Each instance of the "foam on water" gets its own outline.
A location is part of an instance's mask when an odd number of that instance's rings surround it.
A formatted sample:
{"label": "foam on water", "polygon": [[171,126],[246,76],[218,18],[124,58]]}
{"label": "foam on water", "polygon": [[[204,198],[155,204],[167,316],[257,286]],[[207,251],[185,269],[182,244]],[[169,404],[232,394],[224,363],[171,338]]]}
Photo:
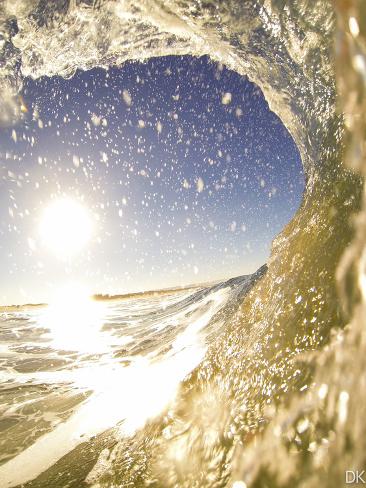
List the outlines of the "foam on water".
{"label": "foam on water", "polygon": [[[1,329],[6,350],[1,356],[4,368],[1,378],[2,406],[2,421],[5,426],[1,444],[3,460],[9,459],[0,469],[0,480],[4,486],[15,486],[37,476],[81,443],[121,423],[114,436],[128,437],[166,409],[173,399],[181,381],[201,362],[207,349],[210,332],[217,335],[239,304],[241,298],[255,282],[256,277],[248,276],[197,291],[184,291],[160,296],[104,302],[89,302],[91,313],[86,313],[86,303],[82,308],[81,325],[74,324],[73,307],[63,304],[69,315],[62,315],[63,324],[59,324],[60,317],[57,312],[57,330],[55,336],[52,306],[35,310],[2,314]],[[76,331],[83,331],[87,346],[79,340],[74,341],[68,325],[71,321]],[[55,391],[61,402],[61,409],[54,397]],[[61,329],[66,339],[60,340]],[[94,340],[99,347],[93,348]]]}

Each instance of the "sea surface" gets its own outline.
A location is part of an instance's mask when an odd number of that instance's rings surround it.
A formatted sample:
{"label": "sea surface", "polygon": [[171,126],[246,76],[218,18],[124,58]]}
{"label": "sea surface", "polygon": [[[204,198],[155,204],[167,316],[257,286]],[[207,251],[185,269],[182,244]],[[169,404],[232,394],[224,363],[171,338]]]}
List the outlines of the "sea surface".
{"label": "sea surface", "polygon": [[129,437],[149,420],[162,415],[173,401],[180,383],[202,360],[211,342],[218,337],[252,286],[266,271],[266,265],[253,275],[241,276],[222,283],[199,288],[151,293],[134,298],[99,300],[88,299],[37,307],[24,307],[0,314],[0,476],[1,486],[14,486],[34,478],[80,444],[109,429],[118,427],[114,432],[115,438]]}

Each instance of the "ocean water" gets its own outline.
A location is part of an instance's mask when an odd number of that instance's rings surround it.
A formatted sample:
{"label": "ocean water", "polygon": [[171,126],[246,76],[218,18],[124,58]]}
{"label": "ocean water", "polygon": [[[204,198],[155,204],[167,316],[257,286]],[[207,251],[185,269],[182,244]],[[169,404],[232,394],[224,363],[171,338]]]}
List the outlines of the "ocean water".
{"label": "ocean water", "polygon": [[[25,0],[0,3],[2,37],[0,43],[1,125],[9,125],[22,114],[17,94],[24,77],[70,76],[78,69],[122,64],[124,60],[176,54],[207,55],[259,84],[272,109],[288,128],[300,151],[307,178],[303,201],[296,215],[274,241],[267,271],[245,296],[240,294],[239,309],[226,308],[233,286],[215,291],[212,299],[201,297],[191,310],[195,319],[183,320],[186,336],[172,327],[141,335],[139,345],[113,330],[117,304],[108,304],[106,320],[111,329],[102,333],[103,341],[87,337],[95,347],[94,352],[68,350],[61,338],[47,350],[46,326],[37,322],[44,311],[34,310],[31,316],[2,317],[2,328],[13,346],[20,337],[19,353],[2,347],[2,407],[8,412],[1,429],[17,432],[2,448],[2,485],[9,486],[34,478],[26,487],[141,487],[295,487],[344,486],[346,470],[363,470],[366,466],[366,425],[364,417],[366,371],[365,298],[365,216],[363,190],[365,147],[366,14],[364,0],[257,0],[220,2],[143,0],[138,3],[126,1],[54,1]],[[16,359],[30,385],[24,383],[16,394],[7,384],[21,374],[6,364]],[[116,404],[116,397],[122,398],[134,422],[122,423],[127,416]],[[145,370],[147,354],[157,355],[153,374]],[[145,302],[150,320],[153,307],[165,315],[158,298],[154,305]],[[156,334],[162,334],[167,342],[167,351],[156,346]],[[100,372],[82,376],[83,364]],[[119,425],[119,435],[111,431],[111,419]],[[20,445],[35,449],[29,458]],[[171,306],[176,310],[180,302],[173,296]],[[29,355],[46,354],[47,362]],[[97,419],[83,426],[83,419],[93,417]],[[55,405],[52,415],[46,413],[50,404]],[[34,400],[44,402],[32,410]],[[115,361],[117,374],[109,369]],[[138,365],[135,357],[145,356]],[[184,351],[194,348],[187,358]]]}
{"label": "ocean water", "polygon": [[[21,307],[0,314],[1,365],[0,384],[1,437],[0,444],[0,474],[1,486],[15,486],[36,477],[77,446],[113,427],[112,437],[116,440],[130,437],[149,420],[161,415],[173,400],[180,383],[203,359],[209,344],[222,333],[224,326],[237,310],[243,298],[266,270],[266,265],[253,275],[239,277],[219,284],[193,289],[152,294],[143,294],[138,297],[101,300],[68,301],[39,307]],[[88,479],[94,477],[93,470]]]}

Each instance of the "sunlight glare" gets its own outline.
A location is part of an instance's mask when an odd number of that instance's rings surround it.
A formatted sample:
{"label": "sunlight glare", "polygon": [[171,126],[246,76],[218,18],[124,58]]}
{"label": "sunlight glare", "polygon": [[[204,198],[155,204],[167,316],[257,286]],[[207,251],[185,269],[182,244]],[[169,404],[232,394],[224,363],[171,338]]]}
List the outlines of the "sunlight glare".
{"label": "sunlight glare", "polygon": [[44,210],[40,224],[40,235],[45,246],[61,258],[69,258],[81,250],[90,239],[92,230],[92,221],[89,213],[86,208],[76,201],[70,198],[64,198],[53,202]]}
{"label": "sunlight glare", "polygon": [[87,352],[102,352],[106,350],[107,346],[101,331],[105,314],[105,308],[103,303],[93,301],[90,293],[85,287],[76,284],[72,284],[60,288],[55,294],[45,311],[44,316],[42,321],[44,326],[50,329],[51,339],[54,344],[63,349]]}

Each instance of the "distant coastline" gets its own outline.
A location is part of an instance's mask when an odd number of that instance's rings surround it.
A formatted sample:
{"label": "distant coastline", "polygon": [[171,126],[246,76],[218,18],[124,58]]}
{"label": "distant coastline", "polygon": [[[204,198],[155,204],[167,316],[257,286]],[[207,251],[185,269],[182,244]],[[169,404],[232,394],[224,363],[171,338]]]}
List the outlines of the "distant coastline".
{"label": "distant coastline", "polygon": [[[135,299],[166,295],[177,293],[189,290],[193,290],[207,286],[209,284],[196,284],[192,285],[180,286],[156,290],[151,290],[112,295],[106,294],[97,294],[91,295],[91,299],[97,301],[112,301],[125,300],[133,298]],[[7,313],[20,311],[30,309],[46,308],[49,304],[45,303],[40,303],[36,304],[28,303],[27,304],[9,305],[4,305],[0,306],[0,313]]]}
{"label": "distant coastline", "polygon": [[34,309],[47,307],[47,303],[40,303],[38,304],[28,304],[12,305],[8,305],[0,306],[0,313],[14,312],[29,309]]}
{"label": "distant coastline", "polygon": [[156,290],[150,290],[137,292],[133,292],[124,294],[112,295],[96,294],[92,296],[92,299],[96,301],[106,301],[121,300],[135,298],[142,298],[154,296],[159,296],[177,293],[184,291],[198,289],[207,285],[201,284],[197,284],[195,285],[191,285],[168,288]]}

